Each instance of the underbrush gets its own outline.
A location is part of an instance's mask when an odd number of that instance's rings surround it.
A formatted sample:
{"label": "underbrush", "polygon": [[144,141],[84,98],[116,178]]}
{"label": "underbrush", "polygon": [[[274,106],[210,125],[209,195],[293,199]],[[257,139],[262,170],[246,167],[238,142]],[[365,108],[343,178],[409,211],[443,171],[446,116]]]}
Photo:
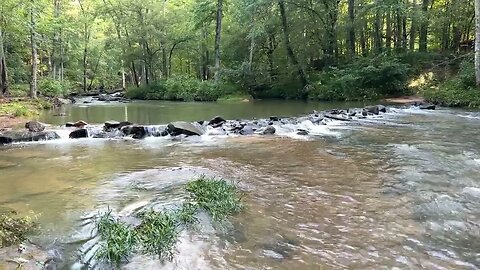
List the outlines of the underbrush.
{"label": "underbrush", "polygon": [[118,266],[123,262],[128,260],[129,256],[136,252],[144,254],[155,255],[162,260],[172,260],[174,254],[173,250],[181,231],[189,226],[198,222],[197,213],[202,210],[211,215],[213,220],[222,221],[235,214],[239,213],[243,208],[240,193],[235,185],[224,180],[209,178],[202,176],[187,185],[186,189],[189,195],[181,207],[173,211],[155,211],[151,209],[138,214],[139,225],[133,226],[113,217],[110,211],[100,216],[97,222],[97,227],[102,243],[96,255],[101,260]]}
{"label": "underbrush", "polygon": [[0,213],[0,248],[5,247],[11,246],[22,242],[26,240],[27,234],[35,230],[37,226],[36,219],[34,215],[30,216],[19,217],[12,213],[13,214]]}
{"label": "underbrush", "polygon": [[3,103],[0,103],[0,116],[4,115],[16,117],[32,117],[38,115],[40,110],[49,109],[53,108],[53,103],[49,100],[40,98],[38,99],[25,99],[11,100],[7,100]]}
{"label": "underbrush", "polygon": [[127,91],[126,96],[131,99],[150,100],[162,100],[185,101],[215,101],[221,97],[231,94],[237,91],[235,86],[224,84],[217,85],[211,81],[201,81],[194,78],[183,76],[176,76],[163,81],[157,81],[145,86],[137,87],[130,87]]}
{"label": "underbrush", "polygon": [[480,89],[476,87],[475,76],[474,60],[473,57],[463,61],[457,74],[451,78],[432,86],[426,86],[422,91],[423,96],[430,102],[446,106],[457,107],[467,107],[480,108]]}

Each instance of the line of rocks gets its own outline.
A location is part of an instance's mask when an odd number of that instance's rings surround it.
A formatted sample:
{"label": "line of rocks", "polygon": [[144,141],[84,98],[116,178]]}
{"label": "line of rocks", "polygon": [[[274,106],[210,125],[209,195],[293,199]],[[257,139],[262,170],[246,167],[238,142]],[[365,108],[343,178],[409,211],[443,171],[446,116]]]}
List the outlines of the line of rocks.
{"label": "line of rocks", "polygon": [[[103,126],[96,126],[90,125],[84,121],[78,121],[74,123],[66,123],[66,127],[75,129],[69,133],[69,138],[73,139],[88,138],[114,138],[131,137],[135,139],[142,139],[146,137],[185,136],[192,136],[211,135],[215,136],[226,135],[274,135],[277,131],[275,126],[293,126],[303,122],[308,121],[315,125],[325,125],[330,121],[355,121],[387,112],[387,108],[382,105],[364,107],[363,109],[332,110],[323,112],[314,112],[306,116],[285,118],[274,116],[267,119],[251,120],[226,120],[219,116],[215,117],[209,121],[189,122],[179,121],[159,126],[147,126],[135,124],[127,121],[106,121]],[[8,144],[18,142],[38,141],[59,139],[61,137],[54,131],[45,131],[45,125],[39,122],[31,121],[25,124],[26,130],[16,131],[7,131],[0,134],[0,144]],[[423,104],[416,105],[421,109],[430,110],[435,110],[435,105]],[[304,129],[296,129],[296,134],[303,136],[309,135],[309,131]]]}

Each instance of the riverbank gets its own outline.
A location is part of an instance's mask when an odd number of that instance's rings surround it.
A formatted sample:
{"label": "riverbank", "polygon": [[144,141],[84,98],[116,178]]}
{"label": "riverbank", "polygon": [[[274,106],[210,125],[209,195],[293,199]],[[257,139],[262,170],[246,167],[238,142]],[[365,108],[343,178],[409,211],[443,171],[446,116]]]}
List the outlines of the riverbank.
{"label": "riverbank", "polygon": [[42,110],[49,109],[53,108],[55,103],[54,99],[38,98],[40,99],[18,98],[0,98],[0,130],[10,129],[24,124],[27,120],[36,119]]}

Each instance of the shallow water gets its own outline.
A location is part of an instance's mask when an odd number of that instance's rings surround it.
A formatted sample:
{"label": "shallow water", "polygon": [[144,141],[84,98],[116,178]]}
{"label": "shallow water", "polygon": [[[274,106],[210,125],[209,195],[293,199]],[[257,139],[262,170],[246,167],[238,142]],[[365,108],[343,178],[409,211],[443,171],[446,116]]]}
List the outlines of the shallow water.
{"label": "shallow water", "polygon": [[[163,263],[148,257],[134,257],[124,268],[130,269],[341,269],[480,269],[480,160],[480,113],[445,109],[434,111],[393,108],[380,117],[359,123],[331,123],[306,138],[285,134],[269,137],[204,137],[175,140],[168,138],[150,138],[140,141],[123,139],[109,140],[96,139],[62,140],[43,143],[22,144],[0,148],[0,206],[23,212],[32,210],[40,214],[41,232],[33,240],[47,248],[58,248],[64,256],[63,269],[79,269],[88,262],[98,268],[104,267],[91,258],[97,241],[91,238],[94,227],[90,217],[110,207],[117,215],[127,217],[145,208],[165,209],[180,204],[184,197],[181,186],[197,175],[204,174],[235,180],[246,193],[246,210],[226,224],[214,224],[204,217],[198,228],[183,233],[173,262]],[[221,114],[228,118],[247,118],[306,113],[323,106],[297,107],[284,104],[273,109],[241,113],[232,109],[232,114],[225,114],[225,108],[217,111],[208,104],[192,104],[196,110],[177,108],[178,116],[156,115],[142,123],[160,124],[172,120],[198,120]],[[100,106],[109,118],[116,115],[116,106],[101,105],[84,108],[77,106],[68,109],[71,120],[83,119],[94,123],[107,120],[98,113],[86,115]],[[62,123],[56,118],[44,117],[51,123]],[[133,122],[143,122],[135,115]],[[253,105],[237,104],[238,108]]]}

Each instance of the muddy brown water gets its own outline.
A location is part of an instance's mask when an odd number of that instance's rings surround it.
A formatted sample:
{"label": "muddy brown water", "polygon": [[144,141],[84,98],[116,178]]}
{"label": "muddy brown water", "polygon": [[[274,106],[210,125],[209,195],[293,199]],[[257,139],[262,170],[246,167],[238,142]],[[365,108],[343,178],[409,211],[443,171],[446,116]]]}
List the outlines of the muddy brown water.
{"label": "muddy brown water", "polygon": [[[387,114],[361,124],[333,123],[306,137],[300,137],[286,132],[270,137],[204,137],[175,140],[168,138],[150,138],[140,141],[120,139],[116,140],[88,139],[75,141],[66,139],[51,142],[21,144],[0,148],[0,207],[22,213],[32,211],[39,214],[40,230],[31,240],[47,250],[56,249],[64,259],[59,265],[61,269],[109,268],[96,262],[93,253],[98,244],[92,237],[93,224],[91,217],[109,207],[119,216],[128,216],[147,207],[163,209],[178,205],[184,198],[182,186],[197,175],[205,174],[235,180],[245,193],[246,210],[225,224],[215,224],[203,216],[198,228],[182,233],[172,262],[162,263],[148,256],[135,256],[123,268],[128,269],[436,269],[480,269],[480,134],[480,112],[444,109],[428,112],[410,108],[391,108]],[[323,109],[319,104],[307,108],[283,103],[260,112],[254,110],[238,118],[265,117],[269,115],[305,113],[313,109]],[[72,112],[85,113],[83,119],[92,123],[105,121],[100,114],[88,118],[86,111],[99,107],[108,111],[108,105],[77,106],[66,109]],[[160,116],[153,122],[160,123],[164,120],[192,120],[180,113],[176,119],[174,115]],[[50,115],[44,118],[54,125],[69,119],[57,119]],[[199,111],[211,109],[208,104],[195,104]],[[220,116],[226,107],[208,113]],[[4,262],[0,266],[9,269],[16,265]],[[181,104],[175,111],[182,111]]]}

